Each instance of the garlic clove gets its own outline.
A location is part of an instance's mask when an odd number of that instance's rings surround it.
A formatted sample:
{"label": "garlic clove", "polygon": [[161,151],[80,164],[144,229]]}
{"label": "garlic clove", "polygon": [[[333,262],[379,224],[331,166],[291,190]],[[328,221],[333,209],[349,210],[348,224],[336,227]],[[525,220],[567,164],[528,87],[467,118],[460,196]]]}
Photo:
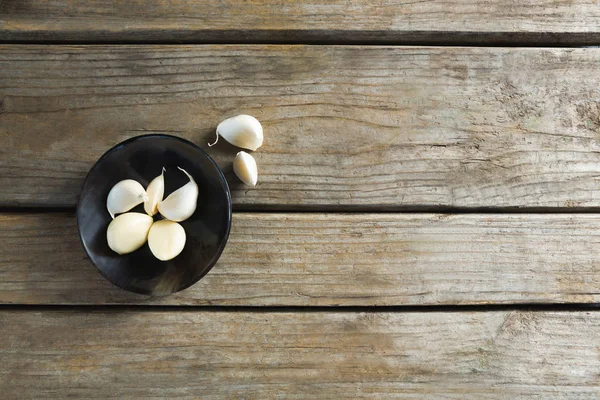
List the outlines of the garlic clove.
{"label": "garlic clove", "polygon": [[184,228],[176,222],[166,220],[162,220],[154,223],[150,229],[148,236],[148,244],[153,255],[161,261],[168,261],[180,254],[184,247],[186,242],[186,234]]}
{"label": "garlic clove", "polygon": [[152,180],[148,186],[146,191],[148,198],[144,203],[144,209],[146,213],[150,216],[155,215],[158,211],[158,204],[163,200],[165,183],[164,176],[165,168],[163,168],[161,174]]}
{"label": "garlic clove", "polygon": [[233,162],[233,170],[240,180],[246,184],[251,186],[255,186],[257,182],[257,165],[255,159],[249,154],[243,151],[238,152]]}
{"label": "garlic clove", "polygon": [[164,200],[158,204],[158,209],[161,215],[165,217],[166,219],[179,222],[187,219],[195,212],[197,204],[198,194],[198,186],[190,174],[179,166],[178,168],[185,173],[190,180],[187,184],[178,189],[172,193]]}
{"label": "garlic clove", "polygon": [[240,115],[226,119],[219,124],[216,131],[217,135],[216,141],[208,146],[210,147],[217,143],[220,136],[235,146],[251,150],[257,150],[263,143],[263,129],[260,123],[256,118],[249,115]]}
{"label": "garlic clove", "polygon": [[127,212],[136,206],[147,200],[148,197],[145,190],[139,182],[131,179],[127,179],[121,181],[114,185],[108,195],[107,202],[107,208],[112,218],[115,218],[115,214]]}
{"label": "garlic clove", "polygon": [[133,252],[143,246],[147,239],[149,231],[153,223],[153,218],[143,213],[138,213],[133,212],[120,215],[113,219],[109,225],[107,231],[107,239],[109,247],[114,251],[121,255]]}

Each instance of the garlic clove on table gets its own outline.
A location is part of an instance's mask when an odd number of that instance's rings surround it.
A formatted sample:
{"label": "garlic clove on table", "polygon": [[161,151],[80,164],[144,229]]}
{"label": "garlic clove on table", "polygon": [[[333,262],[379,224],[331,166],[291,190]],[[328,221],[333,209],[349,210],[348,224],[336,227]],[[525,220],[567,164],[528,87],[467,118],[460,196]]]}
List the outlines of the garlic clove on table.
{"label": "garlic clove on table", "polygon": [[257,182],[257,165],[255,159],[249,154],[243,151],[238,152],[233,162],[233,170],[240,180],[246,184],[251,186],[255,186]]}
{"label": "garlic clove on table", "polygon": [[197,206],[198,192],[198,186],[190,174],[182,168],[177,167],[186,174],[189,179],[188,183],[172,193],[164,200],[158,204],[158,210],[162,216],[169,220],[178,222],[188,219],[195,211]]}
{"label": "garlic clove on table", "polygon": [[121,255],[130,253],[138,249],[143,246],[147,239],[149,231],[153,223],[153,218],[143,213],[138,213],[132,212],[119,215],[113,219],[109,225],[107,231],[107,239],[109,247],[114,251]]}
{"label": "garlic clove on table", "polygon": [[113,186],[108,195],[107,202],[107,208],[112,218],[115,218],[115,214],[127,212],[148,199],[146,192],[140,183],[131,179],[127,179],[119,182]]}
{"label": "garlic clove on table", "polygon": [[158,211],[158,204],[163,200],[165,184],[164,177],[165,168],[163,168],[161,174],[152,180],[148,186],[146,191],[148,198],[144,203],[144,209],[146,213],[150,216],[154,216]]}
{"label": "garlic clove on table", "polygon": [[239,115],[234,117],[226,119],[219,124],[216,129],[217,137],[214,143],[208,145],[210,147],[217,143],[220,136],[230,143],[238,147],[251,150],[257,150],[263,143],[263,129],[261,124],[256,118],[249,115]]}
{"label": "garlic clove on table", "polygon": [[168,261],[180,254],[184,247],[186,242],[186,234],[184,228],[176,222],[167,220],[162,220],[154,223],[150,229],[148,236],[148,244],[153,255],[161,261]]}

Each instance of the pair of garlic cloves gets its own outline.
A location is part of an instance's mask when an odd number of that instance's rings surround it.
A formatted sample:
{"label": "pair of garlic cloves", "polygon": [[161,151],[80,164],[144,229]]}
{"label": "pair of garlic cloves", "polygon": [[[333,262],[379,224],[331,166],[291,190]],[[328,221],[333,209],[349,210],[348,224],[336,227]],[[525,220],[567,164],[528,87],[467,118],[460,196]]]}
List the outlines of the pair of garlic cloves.
{"label": "pair of garlic cloves", "polygon": [[[258,149],[263,143],[263,128],[259,121],[254,117],[247,115],[239,115],[222,121],[217,127],[217,138],[215,142],[209,145],[209,147],[217,143],[220,136],[230,143],[238,147],[254,151]],[[235,173],[241,181],[250,186],[255,186],[258,178],[257,165],[253,157],[247,153],[242,151],[238,152],[233,162],[233,168]]]}
{"label": "pair of garlic cloves", "polygon": [[[196,211],[198,195],[198,186],[190,174],[183,169],[178,167],[189,179],[188,183],[175,191],[163,200],[165,183],[164,184],[164,167],[161,174],[152,180],[145,191],[137,181],[130,179],[118,182],[110,191],[107,201],[107,208],[113,219],[107,228],[107,239],[109,247],[118,254],[128,254],[140,248],[148,241],[150,249],[154,256],[163,261],[169,260],[175,257],[183,250],[186,240],[185,230],[177,223],[190,217]],[[126,212],[143,202],[145,213]],[[158,212],[167,219],[155,222],[153,217]],[[119,213],[125,213],[115,217]]]}

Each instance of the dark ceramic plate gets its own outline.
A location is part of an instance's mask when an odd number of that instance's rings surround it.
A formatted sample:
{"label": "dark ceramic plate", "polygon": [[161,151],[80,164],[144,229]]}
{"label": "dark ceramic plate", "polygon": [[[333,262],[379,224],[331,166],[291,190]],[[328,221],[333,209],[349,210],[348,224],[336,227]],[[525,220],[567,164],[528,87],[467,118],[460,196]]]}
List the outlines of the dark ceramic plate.
{"label": "dark ceramic plate", "polygon": [[[90,259],[104,277],[117,286],[132,292],[151,295],[165,295],[185,289],[200,280],[213,266],[220,256],[227,241],[230,229],[232,204],[227,182],[218,166],[203,150],[186,140],[169,135],[145,135],[126,140],[105,153],[90,170],[82,188],[77,208],[77,219],[80,238]],[[118,255],[107,246],[106,231],[111,219],[106,207],[106,202],[109,191],[116,183],[124,179],[134,179],[146,187],[151,180],[159,175],[164,165],[165,169],[165,197],[189,181],[177,167],[181,167],[191,174],[199,186],[198,206],[195,212],[188,220],[181,222],[186,232],[187,240],[183,251],[171,261],[160,261],[153,256],[147,244],[130,254]],[[131,210],[143,213],[143,205]],[[157,214],[155,220],[162,218]]]}

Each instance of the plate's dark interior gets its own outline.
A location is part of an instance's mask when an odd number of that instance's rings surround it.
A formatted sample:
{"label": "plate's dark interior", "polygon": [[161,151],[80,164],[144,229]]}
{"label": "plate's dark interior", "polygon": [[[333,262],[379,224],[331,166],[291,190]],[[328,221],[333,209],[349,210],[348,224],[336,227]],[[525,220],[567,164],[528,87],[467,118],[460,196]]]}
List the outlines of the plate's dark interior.
{"label": "plate's dark interior", "polygon": [[[77,208],[77,215],[80,237],[88,255],[104,277],[117,286],[133,292],[152,295],[166,295],[189,287],[205,275],[217,261],[227,241],[231,222],[231,201],[228,185],[220,169],[206,153],[192,143],[176,137],[164,135],[147,135],[130,139],[114,147],[101,157],[88,174],[83,186]],[[188,182],[187,177],[177,169],[178,165],[193,176],[199,187],[198,205],[195,212],[188,220],[181,222],[186,232],[187,240],[184,250],[174,259],[166,262],[160,261],[152,255],[147,244],[135,252],[125,255],[117,255],[107,246],[106,231],[111,219],[106,207],[107,196],[113,185],[124,179],[135,179],[145,186],[165,168],[165,197]],[[143,213],[143,205],[131,210]],[[158,214],[154,220],[161,219]]]}

